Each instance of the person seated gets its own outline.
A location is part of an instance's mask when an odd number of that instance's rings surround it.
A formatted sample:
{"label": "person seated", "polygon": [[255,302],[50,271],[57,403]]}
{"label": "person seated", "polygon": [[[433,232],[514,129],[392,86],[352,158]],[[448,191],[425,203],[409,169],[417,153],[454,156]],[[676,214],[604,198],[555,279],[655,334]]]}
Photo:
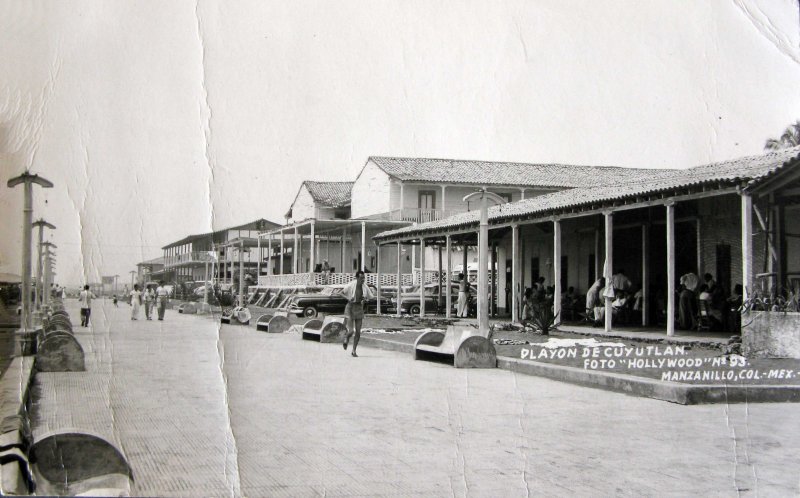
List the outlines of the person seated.
{"label": "person seated", "polygon": [[571,320],[574,319],[574,315],[577,310],[578,297],[574,287],[570,286],[566,292],[562,294],[562,308],[564,316],[569,316]]}
{"label": "person seated", "polygon": [[612,275],[612,285],[615,291],[620,291],[627,292],[632,288],[632,283],[628,277],[624,273],[624,269],[619,268],[616,274]]}
{"label": "person seated", "polygon": [[740,333],[741,323],[741,311],[740,309],[743,303],[743,288],[741,284],[736,284],[731,296],[725,301],[725,311],[723,314],[724,320],[723,320],[725,332]]}
{"label": "person seated", "polygon": [[698,277],[693,273],[688,273],[680,277],[679,286],[679,325],[682,330],[693,330],[697,328],[697,318],[696,292],[699,282]]}
{"label": "person seated", "polygon": [[723,316],[722,311],[712,308],[712,295],[707,285],[703,284],[698,290],[699,291],[698,298],[698,303],[702,319],[702,309],[705,308],[708,314],[707,318],[709,322],[708,325],[711,331],[722,331]]}
{"label": "person seated", "polygon": [[633,298],[634,301],[633,308],[634,311],[641,311],[643,306],[643,299],[644,297],[643,290],[640,286],[639,289],[634,293]]}
{"label": "person seated", "polygon": [[603,291],[606,285],[606,281],[604,277],[601,277],[592,284],[588,291],[587,290],[585,308],[586,307],[587,320],[591,321],[596,325],[604,319],[605,307],[603,296]]}
{"label": "person seated", "polygon": [[533,308],[535,304],[535,301],[533,297],[533,288],[526,288],[523,298],[523,306],[522,311],[521,320],[523,324],[529,321],[533,318]]}

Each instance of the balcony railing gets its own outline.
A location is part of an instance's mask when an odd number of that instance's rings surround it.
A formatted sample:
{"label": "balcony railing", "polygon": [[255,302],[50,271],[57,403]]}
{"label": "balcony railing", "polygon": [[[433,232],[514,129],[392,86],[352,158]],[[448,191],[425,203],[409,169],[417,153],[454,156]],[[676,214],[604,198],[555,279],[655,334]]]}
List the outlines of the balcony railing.
{"label": "balcony railing", "polygon": [[[330,274],[318,273],[297,273],[299,274],[269,275],[259,277],[258,282],[259,287],[302,287],[332,285],[344,285],[354,280],[355,273],[334,273]],[[401,286],[407,286],[418,284],[420,277],[419,269],[412,273],[401,274]],[[381,286],[392,287],[397,287],[397,273],[381,273]],[[437,271],[425,271],[425,284],[443,281],[444,271],[441,277]],[[377,286],[378,273],[366,273],[364,282],[372,286]],[[470,278],[471,282],[475,278]]]}
{"label": "balcony railing", "polygon": [[394,210],[387,212],[365,217],[371,219],[377,219],[391,221],[404,221],[416,223],[421,223],[440,220],[451,216],[457,213],[456,211],[433,209],[408,208]]}
{"label": "balcony railing", "polygon": [[164,257],[164,263],[166,268],[189,264],[203,264],[207,262],[211,263],[212,259],[208,252],[198,251],[200,252],[192,252]]}

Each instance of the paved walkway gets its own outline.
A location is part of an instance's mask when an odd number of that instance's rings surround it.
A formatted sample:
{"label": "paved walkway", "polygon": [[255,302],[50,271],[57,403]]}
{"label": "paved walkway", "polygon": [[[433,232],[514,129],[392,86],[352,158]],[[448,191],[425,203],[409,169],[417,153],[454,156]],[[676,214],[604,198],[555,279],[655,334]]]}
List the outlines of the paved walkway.
{"label": "paved walkway", "polygon": [[247,327],[225,326],[219,331],[209,318],[169,312],[165,322],[130,321],[126,304],[115,309],[109,302],[95,310],[93,332],[77,334],[87,351],[88,372],[37,374],[34,433],[61,427],[87,428],[113,438],[128,456],[136,476],[134,495],[272,496],[405,496],[642,495],[797,495],[800,491],[800,404],[780,404],[683,406],[570,385],[499,370],[458,370],[439,364],[415,362],[408,355],[363,347],[357,360],[335,345],[304,342],[295,334],[264,334]]}

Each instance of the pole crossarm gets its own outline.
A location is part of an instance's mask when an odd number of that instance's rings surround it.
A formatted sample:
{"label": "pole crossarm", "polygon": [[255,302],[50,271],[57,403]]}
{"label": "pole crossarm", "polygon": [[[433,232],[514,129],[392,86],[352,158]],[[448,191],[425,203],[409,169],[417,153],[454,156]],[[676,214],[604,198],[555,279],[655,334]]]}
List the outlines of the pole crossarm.
{"label": "pole crossarm", "polygon": [[39,185],[45,188],[51,188],[55,185],[48,180],[42,177],[37,174],[32,174],[28,171],[25,171],[24,173],[16,177],[9,179],[7,183],[7,187],[12,188],[18,185],[28,183],[34,183]]}

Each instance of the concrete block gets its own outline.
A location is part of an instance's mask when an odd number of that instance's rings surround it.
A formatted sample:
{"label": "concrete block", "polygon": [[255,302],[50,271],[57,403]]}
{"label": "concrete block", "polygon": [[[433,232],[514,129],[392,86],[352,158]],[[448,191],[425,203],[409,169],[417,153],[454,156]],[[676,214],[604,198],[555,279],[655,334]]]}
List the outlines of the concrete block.
{"label": "concrete block", "polygon": [[742,352],[744,356],[756,358],[787,358],[800,359],[800,313],[794,312],[786,312],[752,311],[742,317]]}
{"label": "concrete block", "polygon": [[43,372],[85,371],[84,351],[79,343],[73,336],[62,333],[53,333],[45,337],[45,338],[40,344],[36,356],[36,370]]}
{"label": "concrete block", "polygon": [[102,437],[88,433],[63,431],[46,435],[36,441],[31,449],[31,461],[41,493],[59,495],[128,496],[133,481],[133,474],[127,459],[117,448]]}

